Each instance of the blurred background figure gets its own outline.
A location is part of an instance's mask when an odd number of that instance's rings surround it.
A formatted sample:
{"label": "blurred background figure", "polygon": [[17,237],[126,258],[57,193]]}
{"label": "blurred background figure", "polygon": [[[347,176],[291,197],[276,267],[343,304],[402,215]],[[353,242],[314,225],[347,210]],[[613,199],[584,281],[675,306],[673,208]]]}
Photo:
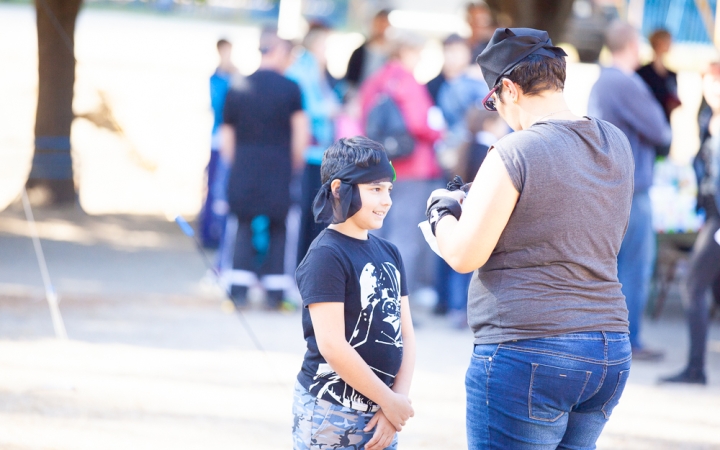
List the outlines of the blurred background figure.
{"label": "blurred background figure", "polygon": [[650,36],[649,41],[653,50],[654,56],[652,61],[638,69],[637,72],[649,87],[657,100],[663,108],[668,122],[670,124],[670,116],[672,111],[681,105],[678,95],[677,74],[666,67],[664,63],[664,58],[670,50],[672,41],[672,37],[668,31],[663,29],[655,30]]}
{"label": "blurred background figure", "polygon": [[238,74],[238,70],[232,61],[232,45],[227,39],[220,39],[217,43],[217,49],[219,56],[219,64],[210,79],[210,96],[214,119],[213,124],[210,159],[206,170],[207,176],[207,189],[205,201],[199,216],[200,224],[200,234],[203,245],[208,248],[216,248],[221,240],[228,209],[227,203],[226,190],[227,175],[229,167],[220,159],[220,127],[222,123],[222,116],[225,99],[232,77]]}
{"label": "blurred background figure", "polygon": [[418,294],[425,288],[427,293],[433,292],[437,257],[425,242],[417,225],[426,219],[424,212],[426,198],[432,190],[442,186],[442,173],[433,148],[435,141],[440,138],[442,125],[430,127],[430,111],[434,104],[425,86],[419,84],[414,77],[413,73],[418,64],[425,41],[422,37],[412,32],[399,31],[391,36],[389,61],[375,74],[366,80],[360,89],[363,123],[367,123],[372,109],[384,98],[389,98],[397,105],[408,133],[414,141],[414,147],[410,155],[392,160],[397,176],[392,192],[393,206],[378,234],[394,243],[403,255],[411,298],[413,293]]}
{"label": "blurred background figure", "polygon": [[701,229],[693,247],[687,272],[681,291],[689,325],[690,347],[687,366],[678,374],[660,379],[664,382],[706,384],[705,362],[709,317],[707,298],[708,291],[712,290],[714,301],[720,305],[720,243],[714,238],[720,227],[720,62],[711,63],[703,76],[702,83],[705,104],[699,113],[699,123],[701,135],[701,147],[695,159],[694,164],[698,181],[698,207],[705,211],[706,221]]}
{"label": "blurred background figure", "polygon": [[362,109],[358,90],[348,90],[344,96],[342,108],[336,119],[335,123],[336,139],[347,137],[352,137],[364,134],[362,123]]}
{"label": "blurred background figure", "polygon": [[310,122],[311,136],[310,144],[304,152],[305,165],[302,176],[300,197],[301,219],[298,241],[297,264],[303,259],[311,243],[323,228],[323,224],[315,223],[312,211],[312,203],[321,185],[320,168],[324,151],[333,143],[335,135],[333,120],[340,111],[340,100],[328,81],[326,50],[328,37],[331,30],[322,24],[313,24],[302,41],[302,46],[297,50],[295,59],[284,75],[294,81],[300,86],[303,108]]}
{"label": "blurred background figure", "polygon": [[[458,148],[457,155],[453,160],[455,165],[450,169],[448,173],[459,175],[463,180],[473,181],[490,147],[510,131],[508,125],[497,113],[488,111],[478,102],[468,108],[464,121],[471,140]],[[468,289],[472,274],[459,274],[449,267],[445,261],[441,260],[438,266],[438,279],[436,284],[438,293],[438,301],[435,306],[434,313],[440,315],[448,313],[448,318],[451,325],[457,328],[467,328],[467,307]]]}
{"label": "blurred background figure", "polygon": [[222,150],[223,157],[231,167],[228,188],[228,200],[234,220],[228,223],[226,237],[235,237],[234,246],[226,241],[227,248],[234,248],[233,270],[222,275],[231,286],[232,299],[238,307],[246,306],[248,289],[260,282],[267,293],[267,308],[274,309],[280,308],[285,290],[293,288],[294,279],[284,274],[284,260],[286,236],[286,218],[290,205],[290,183],[293,172],[298,173],[302,169],[305,150],[309,140],[309,125],[303,109],[300,89],[297,84],[282,75],[289,66],[292,44],[278,37],[275,29],[263,29],[260,39],[261,64],[256,72],[232,85],[225,102]]}
{"label": "blurred background figure", "polygon": [[[460,154],[469,155],[468,148],[476,137],[468,130],[467,114],[476,102],[480,102],[488,91],[486,84],[480,73],[471,71],[475,64],[470,62],[471,49],[467,41],[455,33],[443,40],[443,51],[444,61],[441,73],[426,85],[435,104],[441,111],[446,124],[446,133],[436,144],[438,159],[444,171],[446,183],[456,175],[460,166],[459,162]],[[442,314],[449,310],[451,323],[458,328],[467,327],[466,307],[467,291],[472,274],[460,274],[451,269],[444,260],[439,260],[436,288],[438,295],[438,301],[435,308],[435,313]],[[463,179],[470,181],[475,176],[473,172],[464,169],[465,175]]]}
{"label": "blurred background figure", "polygon": [[348,63],[345,79],[350,88],[356,88],[366,79],[372,75],[384,65],[388,57],[388,44],[386,36],[386,31],[390,28],[389,15],[392,10],[384,9],[375,14],[370,27],[370,32],[366,41],[352,53]]}
{"label": "blurred background figure", "polygon": [[482,77],[481,72],[470,70],[476,67],[474,62],[470,62],[471,49],[467,41],[457,34],[452,34],[443,41],[443,65],[440,73],[426,85],[435,103],[441,110],[449,128],[459,127],[459,134],[466,136],[465,115],[469,107],[477,101],[482,99],[488,91],[486,84]]}
{"label": "blurred background figure", "polygon": [[458,159],[458,164],[455,172],[465,180],[472,181],[475,177],[490,147],[500,139],[511,131],[506,122],[497,114],[486,110],[478,101],[468,109],[466,116],[466,120],[469,132],[472,138],[468,146],[464,147],[460,153]]}
{"label": "blurred background figure", "polygon": [[466,20],[471,30],[471,34],[468,40],[471,50],[471,62],[474,62],[478,55],[484,50],[496,29],[496,25],[491,11],[488,5],[482,1],[469,2],[466,6]]}
{"label": "blurred background figure", "polygon": [[635,72],[639,65],[639,34],[630,24],[618,21],[612,24],[605,33],[606,45],[612,56],[612,67],[603,68],[597,81],[591,89],[588,105],[588,114],[609,122],[618,127],[627,137],[632,148],[635,164],[633,201],[627,230],[618,257],[618,276],[628,307],[631,346],[634,360],[660,360],[663,356],[663,352],[646,348],[643,344],[640,336],[642,319],[649,293],[649,288],[656,252],[656,241],[652,223],[652,215],[649,190],[652,184],[654,164],[659,148],[668,150],[671,140],[671,130],[662,108],[643,81]]}

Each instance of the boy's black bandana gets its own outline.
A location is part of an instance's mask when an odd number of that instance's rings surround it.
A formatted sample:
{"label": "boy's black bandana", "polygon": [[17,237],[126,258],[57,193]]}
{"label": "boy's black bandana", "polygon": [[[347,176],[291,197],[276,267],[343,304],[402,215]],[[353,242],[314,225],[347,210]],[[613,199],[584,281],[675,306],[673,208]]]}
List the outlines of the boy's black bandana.
{"label": "boy's black bandana", "polygon": [[[359,211],[362,205],[357,185],[387,179],[395,182],[395,170],[384,152],[378,164],[367,167],[360,167],[354,164],[348,165],[339,171],[321,187],[313,202],[313,212],[316,223],[342,223]],[[339,190],[339,201],[337,215],[333,209],[334,200],[331,188],[331,182],[338,178],[341,182]]]}

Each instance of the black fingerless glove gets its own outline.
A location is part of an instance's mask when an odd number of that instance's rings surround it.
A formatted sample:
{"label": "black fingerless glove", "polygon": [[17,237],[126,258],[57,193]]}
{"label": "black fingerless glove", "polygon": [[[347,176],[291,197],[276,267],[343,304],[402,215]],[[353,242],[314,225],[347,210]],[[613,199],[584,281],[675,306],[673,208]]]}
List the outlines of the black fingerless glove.
{"label": "black fingerless glove", "polygon": [[469,190],[472,185],[472,182],[466,184],[458,174],[447,184],[447,190],[452,191],[461,190],[467,194]]}
{"label": "black fingerless glove", "polygon": [[462,210],[460,203],[453,198],[444,196],[433,199],[427,209],[426,214],[434,236],[436,232],[436,226],[440,219],[450,214],[459,220],[461,216]]}

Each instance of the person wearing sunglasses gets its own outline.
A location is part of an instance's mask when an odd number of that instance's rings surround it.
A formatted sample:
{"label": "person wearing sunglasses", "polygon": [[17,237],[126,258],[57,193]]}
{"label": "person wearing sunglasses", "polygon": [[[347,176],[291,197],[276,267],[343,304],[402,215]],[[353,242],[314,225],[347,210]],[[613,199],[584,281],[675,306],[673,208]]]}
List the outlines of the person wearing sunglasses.
{"label": "person wearing sunglasses", "polygon": [[560,448],[593,449],[628,380],[631,358],[626,305],[617,276],[617,257],[628,222],[633,192],[633,158],[628,141],[618,128],[601,120],[572,114],[563,96],[566,68],[563,50],[554,46],[545,31],[523,28],[497,29],[485,50],[476,59],[491,90],[483,102],[486,109],[496,112],[516,131],[502,138],[490,149],[470,188],[435,190],[428,200],[427,215],[441,254],[451,267],[462,273],[474,272],[468,296],[468,321],[474,335],[474,350],[466,376],[468,445],[470,449],[539,449]]}

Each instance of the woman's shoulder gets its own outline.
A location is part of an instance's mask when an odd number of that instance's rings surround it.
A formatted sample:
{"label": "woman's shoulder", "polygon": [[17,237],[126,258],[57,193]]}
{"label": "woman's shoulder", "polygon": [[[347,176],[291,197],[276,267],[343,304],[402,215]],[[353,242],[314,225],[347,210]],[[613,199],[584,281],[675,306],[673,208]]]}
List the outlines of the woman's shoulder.
{"label": "woman's shoulder", "polygon": [[492,147],[498,150],[502,153],[506,152],[515,153],[525,153],[542,144],[544,140],[543,133],[536,129],[530,128],[524,130],[514,131],[500,138]]}

